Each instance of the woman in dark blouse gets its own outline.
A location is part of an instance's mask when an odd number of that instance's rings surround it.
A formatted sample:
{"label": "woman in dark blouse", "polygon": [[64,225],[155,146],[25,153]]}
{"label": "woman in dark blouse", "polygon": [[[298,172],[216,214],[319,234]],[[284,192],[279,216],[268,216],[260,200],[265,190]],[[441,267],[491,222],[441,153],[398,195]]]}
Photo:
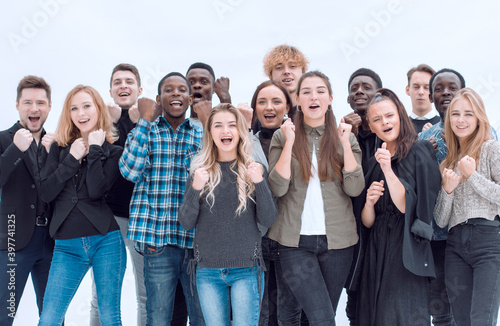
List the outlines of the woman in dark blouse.
{"label": "woman in dark blouse", "polygon": [[117,137],[104,102],[96,90],[89,86],[77,85],[67,96],[56,132],[56,142],[52,146],[42,176],[42,197],[44,201],[53,202],[54,210],[50,226],[50,235],[55,238],[56,243],[39,325],[61,325],[68,307],[81,281],[92,266],[96,285],[101,325],[121,325],[120,306],[121,289],[126,263],[126,256],[123,239],[111,210],[106,203],[105,196],[119,173],[118,162],[123,148],[111,144]]}

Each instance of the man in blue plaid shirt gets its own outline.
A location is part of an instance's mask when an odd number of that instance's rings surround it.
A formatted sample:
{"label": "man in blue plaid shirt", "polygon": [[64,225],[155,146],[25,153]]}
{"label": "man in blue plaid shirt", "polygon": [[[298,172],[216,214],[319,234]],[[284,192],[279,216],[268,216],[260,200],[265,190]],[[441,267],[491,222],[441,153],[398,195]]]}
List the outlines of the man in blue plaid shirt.
{"label": "man in blue plaid shirt", "polygon": [[[170,325],[177,282],[180,278],[184,291],[191,325],[204,325],[204,321],[195,287],[189,286],[190,278],[187,274],[188,261],[193,255],[194,230],[187,231],[182,228],[178,220],[178,208],[182,202],[186,183],[192,158],[201,148],[203,130],[191,123],[189,119],[185,119],[186,111],[192,101],[190,84],[182,74],[174,72],[165,76],[159,83],[156,102],[141,98],[138,105],[140,117],[135,128],[129,133],[119,165],[122,176],[135,183],[130,208],[130,221],[128,237],[135,242],[138,250],[144,255],[147,321],[147,325]],[[153,122],[149,122],[153,116],[156,104],[161,110],[162,114]]]}

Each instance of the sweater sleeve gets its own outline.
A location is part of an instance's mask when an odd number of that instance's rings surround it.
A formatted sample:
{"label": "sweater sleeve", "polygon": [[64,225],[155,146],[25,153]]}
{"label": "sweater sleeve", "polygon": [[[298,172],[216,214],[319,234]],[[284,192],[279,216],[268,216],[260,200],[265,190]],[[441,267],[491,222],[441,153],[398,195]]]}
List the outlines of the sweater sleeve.
{"label": "sweater sleeve", "polygon": [[272,226],[276,219],[277,215],[277,208],[272,194],[269,187],[266,177],[264,177],[263,181],[255,184],[256,198],[256,208],[257,222],[262,225],[268,228]]}
{"label": "sweater sleeve", "polygon": [[181,225],[185,230],[189,230],[197,226],[200,210],[200,190],[195,190],[192,186],[194,177],[190,176],[186,184],[186,189],[184,195],[183,201],[179,209],[178,215],[179,221]]}
{"label": "sweater sleeve", "polygon": [[439,227],[443,228],[448,225],[452,214],[452,210],[454,195],[454,191],[450,194],[446,193],[442,187],[439,193],[434,211],[434,218],[436,223]]}
{"label": "sweater sleeve", "polygon": [[[481,155],[486,155],[485,159],[490,171],[490,179],[481,174],[476,171],[468,178],[467,182],[469,182],[473,188],[475,192],[485,199],[498,206],[500,206],[500,164],[498,163],[500,160],[500,144],[498,141],[494,141],[486,149],[487,153],[481,153]],[[484,144],[482,148],[485,148]]]}

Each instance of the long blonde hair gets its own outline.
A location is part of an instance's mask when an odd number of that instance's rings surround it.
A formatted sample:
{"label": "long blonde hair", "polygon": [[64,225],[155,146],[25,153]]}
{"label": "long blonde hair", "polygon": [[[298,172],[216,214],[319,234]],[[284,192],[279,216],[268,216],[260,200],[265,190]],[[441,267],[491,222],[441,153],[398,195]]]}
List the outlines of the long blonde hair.
{"label": "long blonde hair", "polygon": [[237,160],[229,167],[237,176],[238,198],[239,203],[235,213],[238,215],[243,212],[246,208],[248,198],[254,201],[252,197],[255,187],[247,172],[248,165],[253,162],[251,155],[251,143],[248,131],[244,117],[235,107],[228,103],[222,103],[213,108],[207,120],[203,140],[203,149],[193,159],[190,169],[192,176],[197,169],[202,168],[206,169],[209,174],[209,180],[201,192],[200,196],[206,193],[206,199],[211,208],[215,204],[214,190],[221,180],[221,170],[218,161],[218,149],[215,144],[211,134],[212,125],[214,117],[217,113],[224,112],[232,113],[236,119],[236,123],[239,136],[239,142],[237,148]]}
{"label": "long blonde hair", "polygon": [[[445,130],[444,128],[448,153],[440,167],[442,171],[444,168],[453,169],[457,166],[459,160],[466,155],[471,157],[478,161],[480,156],[481,146],[487,140],[491,139],[491,129],[489,121],[486,114],[484,104],[481,98],[475,91],[470,88],[463,88],[458,92],[449,105],[445,118]],[[471,104],[474,113],[478,121],[478,126],[470,136],[461,145],[458,138],[453,132],[451,128],[451,114],[453,107],[459,99],[465,99]]]}
{"label": "long blonde hair", "polygon": [[74,124],[71,119],[71,101],[76,94],[82,91],[87,93],[91,96],[98,113],[98,120],[96,129],[103,129],[106,133],[106,141],[112,143],[118,139],[118,135],[110,116],[107,108],[100,94],[92,86],[76,85],[68,94],[65,100],[60,118],[55,133],[55,137],[58,145],[63,147],[67,146],[79,138],[82,137],[79,129]]}

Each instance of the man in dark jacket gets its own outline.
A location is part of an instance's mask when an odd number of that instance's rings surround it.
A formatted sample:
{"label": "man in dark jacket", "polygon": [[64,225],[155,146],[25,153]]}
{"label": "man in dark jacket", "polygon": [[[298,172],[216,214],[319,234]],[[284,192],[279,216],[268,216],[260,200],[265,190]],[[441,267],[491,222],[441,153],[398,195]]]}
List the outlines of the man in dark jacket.
{"label": "man in dark jacket", "polygon": [[19,112],[20,119],[10,129],[0,132],[0,184],[1,190],[0,213],[0,263],[2,269],[0,273],[0,300],[3,304],[0,314],[0,325],[12,325],[27,280],[30,273],[32,278],[40,315],[55,242],[49,236],[50,209],[48,204],[43,202],[40,197],[40,172],[44,165],[49,150],[54,138],[52,134],[46,134],[43,125],[51,108],[51,89],[44,79],[36,76],[26,76],[20,82],[17,89],[16,107]]}

